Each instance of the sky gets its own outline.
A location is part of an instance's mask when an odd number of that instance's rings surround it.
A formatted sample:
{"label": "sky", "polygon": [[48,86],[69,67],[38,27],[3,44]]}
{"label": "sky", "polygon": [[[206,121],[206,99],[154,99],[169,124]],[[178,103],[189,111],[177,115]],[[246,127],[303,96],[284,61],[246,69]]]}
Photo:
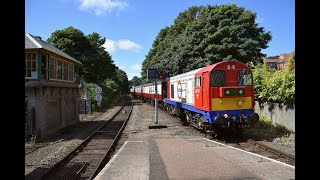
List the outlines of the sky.
{"label": "sky", "polygon": [[179,13],[184,11],[193,6],[209,5],[234,4],[256,13],[257,17],[256,21],[260,27],[264,27],[265,31],[270,31],[272,35],[272,39],[268,44],[268,48],[261,51],[268,56],[273,56],[291,52],[295,50],[295,0],[189,0],[87,0],[25,0],[25,32],[35,36],[40,36],[43,40],[47,40],[55,30],[62,30],[71,26],[81,31],[86,35],[96,32],[102,37],[106,38],[106,42],[104,46],[111,56],[116,66],[126,72],[129,80],[134,76],[141,77],[141,66],[153,43],[160,30],[167,26],[171,26]]}

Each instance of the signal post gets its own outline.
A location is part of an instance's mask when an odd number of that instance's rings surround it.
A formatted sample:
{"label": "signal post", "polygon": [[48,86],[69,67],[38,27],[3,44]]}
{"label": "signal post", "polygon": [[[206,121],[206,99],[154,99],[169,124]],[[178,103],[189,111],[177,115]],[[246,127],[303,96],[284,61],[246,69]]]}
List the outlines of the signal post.
{"label": "signal post", "polygon": [[148,69],[147,72],[147,79],[148,81],[154,79],[155,87],[155,120],[154,124],[149,125],[149,129],[150,129],[166,128],[167,127],[166,125],[162,125],[158,124],[158,98],[157,81],[158,79],[162,81],[162,80],[166,78],[166,70],[164,69]]}

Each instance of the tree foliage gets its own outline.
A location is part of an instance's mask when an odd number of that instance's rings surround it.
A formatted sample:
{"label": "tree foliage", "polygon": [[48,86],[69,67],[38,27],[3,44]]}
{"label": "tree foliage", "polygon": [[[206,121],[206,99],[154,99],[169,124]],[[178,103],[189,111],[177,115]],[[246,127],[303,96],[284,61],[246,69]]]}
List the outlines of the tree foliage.
{"label": "tree foliage", "polygon": [[292,52],[289,57],[287,61],[287,65],[285,69],[281,70],[267,70],[263,64],[259,64],[253,69],[254,87],[255,95],[255,99],[263,103],[267,102],[271,102],[289,105],[295,104],[295,73],[292,69],[294,61],[294,52]]}
{"label": "tree foliage", "polygon": [[277,56],[269,56],[268,59],[279,59],[279,55],[275,55]]}
{"label": "tree foliage", "polygon": [[133,86],[138,86],[142,84],[142,79],[137,77],[138,76],[134,76],[129,82],[129,87],[131,88]]}
{"label": "tree foliage", "polygon": [[117,69],[116,74],[117,72],[117,76],[116,81],[118,85],[119,83],[119,91],[123,93],[127,93],[129,90],[129,83],[128,78],[126,74],[123,70],[119,69]]}
{"label": "tree foliage", "polygon": [[111,57],[102,45],[106,42],[106,38],[102,37],[97,33],[94,32],[85,36],[83,32],[71,26],[61,30],[55,30],[47,40],[48,44],[49,43],[73,57],[78,60],[83,64],[79,69],[79,76],[87,82],[87,86],[92,98],[93,106],[93,110],[97,110],[96,104],[94,99],[95,95],[95,88],[99,85],[102,89],[102,97],[101,108],[107,107],[111,102],[114,97],[120,92],[126,93],[128,90],[128,84],[129,86],[128,78],[125,72],[119,69],[114,63]]}
{"label": "tree foliage", "polygon": [[80,61],[83,65],[79,69],[79,75],[87,82],[91,82],[99,84],[103,83],[104,80],[108,78],[111,79],[116,79],[116,70],[117,68],[108,52],[106,51],[102,45],[104,44],[106,39],[101,37],[98,33],[93,32],[92,34],[85,36],[83,32],[71,26],[62,30],[55,30],[47,40],[48,43],[50,43],[59,49],[65,52],[76,59]]}
{"label": "tree foliage", "polygon": [[98,110],[97,103],[94,97],[95,97],[96,93],[95,92],[95,88],[99,86],[100,87],[102,88],[102,98],[100,108],[104,108],[108,107],[111,103],[113,99],[117,94],[117,90],[118,84],[114,82],[114,80],[107,79],[106,81],[99,85],[94,83],[88,83],[87,86],[89,92],[91,97],[92,108],[93,111],[97,111]]}
{"label": "tree foliage", "polygon": [[142,70],[141,75],[143,79],[146,79],[146,73],[148,68],[164,68],[169,69],[171,76],[193,70],[200,67],[227,59],[236,59],[245,63],[249,61],[257,62],[262,55],[261,50],[267,48],[267,44],[271,39],[271,33],[266,31],[255,22],[256,18],[256,13],[246,10],[242,7],[238,7],[234,4],[227,4],[218,6],[193,6],[180,13],[171,26],[161,29],[146,57],[142,64]]}

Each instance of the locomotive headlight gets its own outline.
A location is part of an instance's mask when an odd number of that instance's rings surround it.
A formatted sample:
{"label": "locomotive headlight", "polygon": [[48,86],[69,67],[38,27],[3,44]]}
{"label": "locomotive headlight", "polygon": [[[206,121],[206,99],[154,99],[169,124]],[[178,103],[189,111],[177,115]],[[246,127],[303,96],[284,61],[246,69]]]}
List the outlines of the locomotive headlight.
{"label": "locomotive headlight", "polygon": [[239,91],[239,94],[243,94],[243,90],[241,88]]}
{"label": "locomotive headlight", "polygon": [[227,95],[231,93],[230,92],[229,90],[226,90],[226,93]]}

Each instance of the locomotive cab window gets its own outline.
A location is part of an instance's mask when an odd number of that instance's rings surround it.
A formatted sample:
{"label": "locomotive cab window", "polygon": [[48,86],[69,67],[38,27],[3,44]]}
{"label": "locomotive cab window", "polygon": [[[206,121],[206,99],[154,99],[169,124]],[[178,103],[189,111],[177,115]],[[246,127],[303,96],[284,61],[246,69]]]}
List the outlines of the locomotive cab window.
{"label": "locomotive cab window", "polygon": [[201,85],[201,76],[197,76],[199,77],[195,77],[195,82],[194,80],[195,84],[195,87],[200,87]]}
{"label": "locomotive cab window", "polygon": [[225,71],[223,70],[213,70],[210,75],[210,86],[212,87],[216,87],[225,86],[226,84],[226,78]]}
{"label": "locomotive cab window", "polygon": [[250,70],[248,70],[242,69],[244,70],[239,70],[238,73],[238,85],[241,86],[251,86],[252,84],[252,74]]}

